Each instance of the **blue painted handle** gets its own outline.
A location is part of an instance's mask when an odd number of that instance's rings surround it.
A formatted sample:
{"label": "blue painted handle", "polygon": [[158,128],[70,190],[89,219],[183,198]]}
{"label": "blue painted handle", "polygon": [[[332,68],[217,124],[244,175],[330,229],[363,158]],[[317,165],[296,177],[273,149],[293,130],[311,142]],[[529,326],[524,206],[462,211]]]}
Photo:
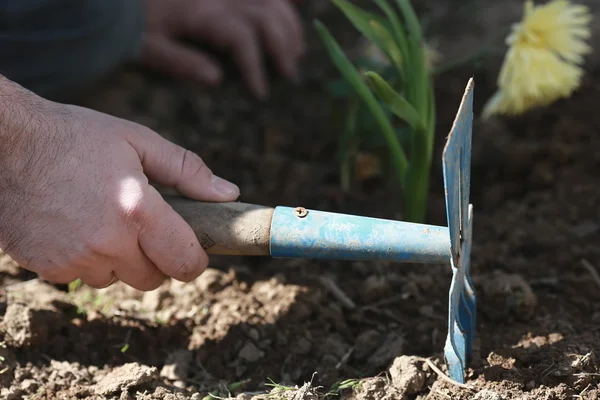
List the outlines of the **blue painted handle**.
{"label": "blue painted handle", "polygon": [[275,208],[271,224],[270,241],[270,252],[272,257],[347,260],[378,260],[397,261],[407,263],[450,264],[450,241],[448,228],[444,227],[390,220],[311,210],[306,210],[306,214],[298,212],[295,208],[280,206]]}

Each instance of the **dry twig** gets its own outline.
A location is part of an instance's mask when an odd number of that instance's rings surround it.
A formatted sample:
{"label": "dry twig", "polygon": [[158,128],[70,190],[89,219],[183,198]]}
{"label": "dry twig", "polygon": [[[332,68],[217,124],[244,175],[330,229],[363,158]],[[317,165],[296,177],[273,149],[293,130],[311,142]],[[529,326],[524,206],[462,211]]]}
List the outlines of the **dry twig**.
{"label": "dry twig", "polygon": [[320,283],[324,285],[336,299],[342,303],[346,307],[351,310],[355,309],[356,307],[355,303],[340,289],[333,279],[323,276],[319,278]]}
{"label": "dry twig", "polygon": [[476,389],[472,387],[458,382],[449,377],[445,374],[428,358],[424,358],[424,360],[433,371],[441,378],[447,382],[456,386],[469,390],[474,390]]}
{"label": "dry twig", "polygon": [[582,259],[581,262],[584,267],[588,270],[598,287],[600,287],[600,276],[592,264],[588,261],[586,259]]}

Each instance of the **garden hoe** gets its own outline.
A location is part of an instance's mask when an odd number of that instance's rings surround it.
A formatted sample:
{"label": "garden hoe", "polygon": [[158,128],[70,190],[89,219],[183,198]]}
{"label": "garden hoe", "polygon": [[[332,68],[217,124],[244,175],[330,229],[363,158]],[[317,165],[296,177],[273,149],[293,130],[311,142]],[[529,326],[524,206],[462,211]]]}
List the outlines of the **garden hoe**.
{"label": "garden hoe", "polygon": [[432,264],[449,264],[453,273],[449,291],[448,335],[443,349],[450,377],[460,383],[464,382],[466,364],[470,359],[475,326],[476,297],[470,277],[470,257],[472,234],[472,206],[469,202],[472,128],[473,80],[470,78],[443,151],[443,172],[448,226],[437,226],[319,211],[305,208],[280,206],[273,208],[237,202],[223,203],[200,202],[176,196],[165,196],[166,200],[191,226],[208,254],[225,255],[249,255],[291,258],[350,260],[382,260],[409,263]]}

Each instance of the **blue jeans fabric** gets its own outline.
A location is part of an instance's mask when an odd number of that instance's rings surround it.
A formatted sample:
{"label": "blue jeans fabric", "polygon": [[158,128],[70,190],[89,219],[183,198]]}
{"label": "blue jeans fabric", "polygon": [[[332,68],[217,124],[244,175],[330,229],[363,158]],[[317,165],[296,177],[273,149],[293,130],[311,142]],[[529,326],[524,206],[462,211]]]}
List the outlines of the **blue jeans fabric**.
{"label": "blue jeans fabric", "polygon": [[135,60],[139,55],[144,25],[144,12],[142,0],[0,0],[0,73],[9,79],[44,97],[59,100],[76,95],[123,63]]}

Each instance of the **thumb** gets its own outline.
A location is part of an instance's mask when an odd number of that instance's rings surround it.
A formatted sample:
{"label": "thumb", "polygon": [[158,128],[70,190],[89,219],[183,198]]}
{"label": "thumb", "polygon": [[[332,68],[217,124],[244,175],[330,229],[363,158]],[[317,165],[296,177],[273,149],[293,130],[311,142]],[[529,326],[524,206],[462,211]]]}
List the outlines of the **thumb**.
{"label": "thumb", "polygon": [[129,143],[134,147],[140,158],[145,175],[159,184],[175,188],[184,195],[196,200],[220,202],[233,201],[239,197],[239,189],[236,185],[213,174],[211,170],[198,155],[175,144],[163,138],[152,130],[139,126],[135,133],[128,138]]}

